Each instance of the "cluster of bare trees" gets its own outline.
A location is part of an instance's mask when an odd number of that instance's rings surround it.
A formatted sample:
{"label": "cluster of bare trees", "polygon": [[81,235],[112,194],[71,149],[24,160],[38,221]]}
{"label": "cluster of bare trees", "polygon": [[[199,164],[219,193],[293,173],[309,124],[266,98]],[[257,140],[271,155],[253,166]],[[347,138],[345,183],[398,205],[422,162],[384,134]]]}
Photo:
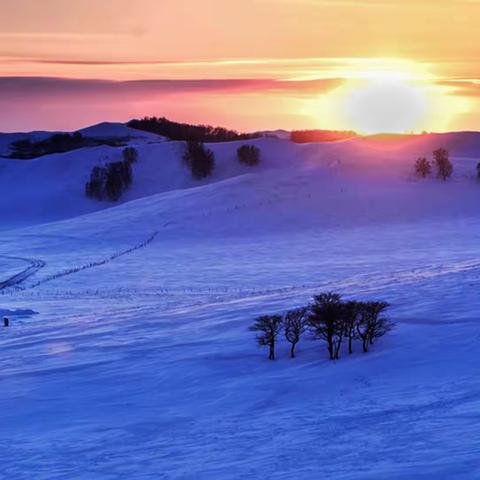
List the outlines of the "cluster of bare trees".
{"label": "cluster of bare trees", "polygon": [[343,301],[340,295],[331,292],[319,294],[315,296],[311,305],[291,310],[282,315],[264,315],[257,318],[249,330],[257,333],[256,340],[259,345],[268,347],[270,361],[275,359],[275,348],[277,343],[282,335],[290,345],[290,357],[295,358],[295,348],[305,333],[309,333],[312,340],[319,340],[325,343],[331,360],[339,359],[344,344],[349,354],[353,353],[353,346],[356,341],[361,343],[363,352],[367,352],[375,340],[383,336],[393,328],[394,324],[383,315],[389,304],[382,301]]}
{"label": "cluster of bare trees", "polygon": [[[445,149],[441,148],[433,151],[433,163],[436,168],[437,177],[445,181],[452,175],[453,171],[453,166],[449,159],[449,152]],[[432,163],[425,157],[419,157],[415,163],[415,171],[420,177],[424,178],[431,175],[433,167]]]}

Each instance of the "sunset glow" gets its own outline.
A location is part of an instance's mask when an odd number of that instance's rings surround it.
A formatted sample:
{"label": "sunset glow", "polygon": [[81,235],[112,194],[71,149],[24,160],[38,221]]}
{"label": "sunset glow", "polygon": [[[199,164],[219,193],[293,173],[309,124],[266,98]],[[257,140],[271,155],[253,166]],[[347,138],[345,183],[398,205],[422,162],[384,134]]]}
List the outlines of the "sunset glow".
{"label": "sunset glow", "polygon": [[433,2],[363,0],[358,2],[336,2],[321,0],[250,0],[245,2],[208,0],[199,8],[197,2],[140,0],[134,4],[126,0],[80,0],[73,3],[56,0],[12,2],[1,0],[2,14],[0,21],[0,107],[12,113],[0,125],[1,130],[44,128],[75,128],[104,119],[125,121],[134,116],[164,115],[180,121],[208,122],[245,130],[272,128],[318,128],[354,129],[360,132],[476,129],[480,123],[480,70],[476,42],[472,42],[480,19],[480,2],[464,0]]}

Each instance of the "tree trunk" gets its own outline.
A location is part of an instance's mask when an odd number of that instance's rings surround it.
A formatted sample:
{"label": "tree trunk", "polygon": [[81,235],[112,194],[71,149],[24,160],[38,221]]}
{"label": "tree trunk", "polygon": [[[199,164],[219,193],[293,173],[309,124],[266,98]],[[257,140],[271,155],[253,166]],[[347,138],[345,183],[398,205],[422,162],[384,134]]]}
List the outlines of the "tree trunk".
{"label": "tree trunk", "polygon": [[269,360],[275,360],[275,348],[274,343],[271,343],[269,346]]}
{"label": "tree trunk", "polygon": [[351,334],[349,337],[348,349],[348,353],[351,354],[353,353],[352,343],[353,339],[353,337]]}
{"label": "tree trunk", "polygon": [[367,338],[364,338],[363,341],[363,352],[368,352],[368,342]]}
{"label": "tree trunk", "polygon": [[328,342],[328,349],[330,360],[334,360],[334,351],[332,338],[331,340],[329,337]]}
{"label": "tree trunk", "polygon": [[295,358],[295,350],[296,342],[292,342],[291,346],[290,353],[291,358]]}

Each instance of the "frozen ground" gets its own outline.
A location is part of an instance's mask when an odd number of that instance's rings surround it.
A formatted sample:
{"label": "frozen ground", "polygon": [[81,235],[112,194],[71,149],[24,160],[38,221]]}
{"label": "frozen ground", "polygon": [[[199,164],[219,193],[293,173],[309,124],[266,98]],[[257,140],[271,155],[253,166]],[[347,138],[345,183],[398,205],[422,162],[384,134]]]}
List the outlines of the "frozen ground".
{"label": "frozen ground", "polygon": [[[148,137],[131,140],[141,154],[134,168],[134,186],[123,203],[113,207],[84,199],[83,185],[93,164],[120,156],[120,148],[92,148],[22,163],[0,159],[0,188],[11,202],[0,206],[2,244],[0,251],[0,313],[31,309],[36,315],[12,315],[13,327],[0,330],[0,478],[29,480],[98,479],[356,479],[480,479],[480,378],[479,373],[480,187],[474,176],[480,145],[476,134],[453,134],[381,147],[375,142],[361,139],[333,144],[294,145],[284,140],[256,139],[263,155],[262,166],[252,169],[237,164],[234,155],[238,143],[214,145],[218,165],[212,181],[196,185],[181,164],[181,144]],[[277,362],[268,362],[247,329],[257,314],[276,312],[307,303],[314,293],[335,290],[348,297],[384,299],[392,304],[390,314],[398,327],[367,355],[358,352],[335,363],[328,362],[320,344],[304,339],[294,361],[287,358],[287,346],[281,345]],[[410,172],[414,158],[442,145],[452,150],[456,175],[448,182],[413,179]]]}

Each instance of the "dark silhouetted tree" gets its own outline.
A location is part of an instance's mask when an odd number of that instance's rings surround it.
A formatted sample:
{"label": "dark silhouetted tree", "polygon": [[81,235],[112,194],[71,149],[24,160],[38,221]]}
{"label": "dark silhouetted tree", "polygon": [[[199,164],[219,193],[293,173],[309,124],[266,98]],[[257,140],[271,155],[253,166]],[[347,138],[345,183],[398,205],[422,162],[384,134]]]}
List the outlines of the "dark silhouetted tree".
{"label": "dark silhouetted tree", "polygon": [[478,163],[477,164],[476,169],[477,173],[477,177],[480,181],[480,162]]}
{"label": "dark silhouetted tree", "polygon": [[88,197],[93,198],[98,200],[102,200],[105,195],[105,185],[107,177],[107,169],[99,166],[95,166],[91,171],[90,178],[85,187],[85,192]]}
{"label": "dark silhouetted tree", "polygon": [[188,141],[185,150],[183,157],[184,161],[190,168],[193,178],[200,180],[207,177],[212,174],[215,164],[215,160],[213,152],[205,147],[203,143],[195,141]]}
{"label": "dark silhouetted tree", "polygon": [[253,166],[257,165],[260,161],[260,149],[254,145],[241,145],[237,150],[237,157],[240,163],[247,164],[245,165]]}
{"label": "dark silhouetted tree", "polygon": [[286,340],[291,344],[290,354],[291,358],[295,358],[295,348],[306,328],[307,308],[303,307],[288,311],[284,317],[284,331]]}
{"label": "dark silhouetted tree", "polygon": [[137,162],[138,158],[138,150],[133,147],[130,146],[123,149],[122,153],[124,161],[126,161],[131,164]]}
{"label": "dark silhouetted tree", "polygon": [[438,177],[445,181],[452,175],[453,171],[453,166],[449,159],[449,152],[445,149],[441,148],[434,151],[433,153],[437,169],[437,173]]}
{"label": "dark silhouetted tree", "polygon": [[108,199],[112,201],[116,201],[120,199],[121,195],[131,186],[133,178],[131,164],[127,161],[108,163],[104,166],[96,166],[92,169],[89,180],[85,186],[85,192],[88,197],[99,200]]}
{"label": "dark silhouetted tree", "polygon": [[431,174],[431,165],[429,161],[425,157],[421,157],[416,160],[415,165],[415,170],[416,174],[424,178]]}
{"label": "dark silhouetted tree", "polygon": [[362,302],[360,309],[360,318],[357,327],[357,333],[362,342],[363,351],[367,352],[370,345],[374,343],[375,339],[382,337],[393,328],[393,324],[387,319],[381,316],[384,311],[388,308],[389,304],[385,302]]}
{"label": "dark silhouetted tree", "polygon": [[361,316],[361,311],[362,303],[355,301],[347,301],[342,306],[342,320],[344,328],[344,334],[347,339],[348,337],[348,350],[349,354],[353,354],[353,342],[357,337],[357,327],[359,323]]}
{"label": "dark silhouetted tree", "polygon": [[260,346],[269,346],[269,360],[275,360],[275,345],[276,339],[281,330],[283,322],[282,316],[278,315],[265,315],[257,318],[254,324],[249,329],[250,331],[259,332],[256,337],[257,341]]}
{"label": "dark silhouetted tree", "polygon": [[339,353],[344,333],[344,329],[342,319],[342,303],[340,295],[333,293],[324,293],[314,296],[314,302],[311,306],[308,316],[308,324],[312,333],[314,338],[324,340],[327,344],[330,360],[339,359]]}
{"label": "dark silhouetted tree", "polygon": [[106,197],[113,201],[118,201],[124,191],[130,187],[132,182],[132,171],[130,163],[126,161],[116,162],[107,164],[107,178],[105,184]]}

